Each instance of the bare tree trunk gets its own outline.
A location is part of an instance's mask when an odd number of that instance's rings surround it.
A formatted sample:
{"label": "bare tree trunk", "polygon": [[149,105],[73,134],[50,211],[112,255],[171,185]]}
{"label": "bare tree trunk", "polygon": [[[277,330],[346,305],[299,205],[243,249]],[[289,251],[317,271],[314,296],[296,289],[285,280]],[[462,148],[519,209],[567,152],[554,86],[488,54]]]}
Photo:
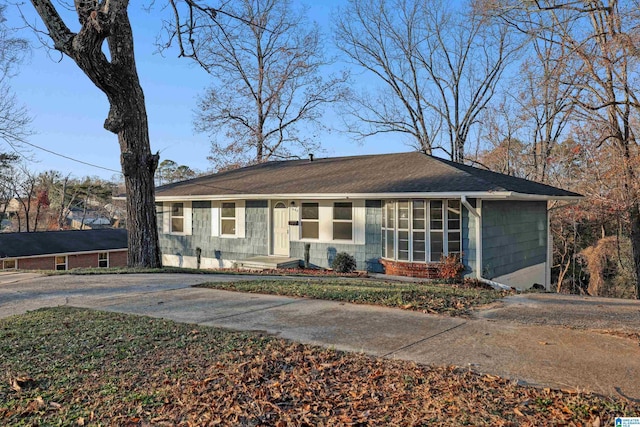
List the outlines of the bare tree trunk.
{"label": "bare tree trunk", "polygon": [[[69,56],[97,87],[105,93],[110,103],[110,110],[104,125],[105,129],[117,134],[121,153],[121,163],[125,180],[127,200],[128,266],[157,267],[161,266],[155,206],[154,173],[158,165],[159,155],[151,155],[144,95],[138,79],[133,46],[133,36],[127,12],[128,0],[106,0],[90,2],[75,0],[75,6],[82,28],[77,34],[71,32],[60,16],[50,0],[31,0],[47,29],[56,49]],[[104,55],[102,49],[105,39],[108,45],[110,60]]]}

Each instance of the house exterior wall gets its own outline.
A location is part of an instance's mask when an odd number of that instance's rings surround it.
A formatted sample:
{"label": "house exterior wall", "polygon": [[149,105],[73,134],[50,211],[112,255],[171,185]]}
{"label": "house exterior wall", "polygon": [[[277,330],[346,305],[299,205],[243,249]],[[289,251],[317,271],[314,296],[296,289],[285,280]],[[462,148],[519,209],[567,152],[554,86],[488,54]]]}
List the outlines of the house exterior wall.
{"label": "house exterior wall", "polygon": [[[196,248],[201,248],[200,268],[232,268],[235,261],[254,256],[264,256],[270,253],[269,245],[271,228],[268,201],[247,200],[245,204],[245,237],[233,238],[212,236],[212,203],[208,201],[191,202],[189,206],[190,222],[192,229],[182,234],[168,234],[163,226],[167,221],[168,210],[161,203],[157,203],[158,222],[160,229],[160,247],[163,254],[163,265],[197,268],[197,255]],[[351,242],[347,243],[320,241],[308,241],[292,238],[290,242],[290,257],[304,259],[304,245],[310,243],[310,264],[321,267],[329,268],[337,252],[347,252],[356,258],[358,269],[379,272],[384,271],[379,261],[381,254],[381,200],[363,202],[365,224],[353,225],[364,229],[364,240],[362,244]],[[296,234],[295,228],[291,234]]]}
{"label": "house exterior wall", "polygon": [[[197,255],[196,248],[201,248],[201,268],[230,268],[236,260],[259,255],[268,255],[269,251],[268,247],[270,227],[268,201],[247,200],[245,204],[245,237],[228,237],[212,236],[212,205],[210,201],[195,201],[191,203],[191,219],[192,233],[181,235],[168,234],[159,229],[159,239],[161,251],[163,255],[163,264],[167,265],[197,268]],[[165,211],[158,209],[158,220],[159,228],[165,221],[163,216],[169,214]]]}
{"label": "house exterior wall", "polygon": [[365,211],[364,238],[364,244],[348,243],[320,242],[302,241],[292,241],[290,244],[290,256],[296,258],[304,259],[304,247],[306,243],[310,243],[310,264],[320,267],[326,268],[330,267],[336,254],[340,252],[345,252],[353,256],[356,260],[356,268],[359,270],[375,272],[383,272],[384,270],[379,260],[382,252],[381,241],[381,235],[382,231],[381,227],[382,215],[381,209],[382,203],[380,200],[367,200],[364,204]]}
{"label": "house exterior wall", "polygon": [[[546,202],[534,201],[484,201],[482,205],[482,239],[483,249],[482,269],[483,277],[490,279],[517,277],[517,272],[531,270],[543,270],[547,259],[547,207]],[[521,280],[544,283],[544,274],[542,279],[535,278],[539,276],[535,274]],[[534,283],[506,283],[520,287],[530,287]]]}
{"label": "house exterior wall", "polygon": [[[476,255],[476,247],[477,249],[476,238],[477,220],[463,205],[462,210],[462,226],[461,230],[462,246],[462,260],[465,270],[463,273],[466,277],[475,277],[477,268]],[[477,207],[474,199],[470,199],[469,202],[473,207]]]}
{"label": "house exterior wall", "polygon": [[[66,254],[67,258],[67,269],[82,268],[95,268],[99,267],[99,253],[109,252],[109,267],[127,267],[127,249],[118,251],[102,251],[93,253],[71,254]],[[55,256],[42,256],[38,257],[17,258],[17,268],[21,270],[55,270]]]}

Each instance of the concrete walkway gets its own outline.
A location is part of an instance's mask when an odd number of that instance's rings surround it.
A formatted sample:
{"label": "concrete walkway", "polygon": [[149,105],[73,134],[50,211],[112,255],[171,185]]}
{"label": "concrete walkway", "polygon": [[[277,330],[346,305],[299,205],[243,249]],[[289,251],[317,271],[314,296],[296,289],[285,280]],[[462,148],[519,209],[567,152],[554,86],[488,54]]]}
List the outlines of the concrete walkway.
{"label": "concrete walkway", "polygon": [[[432,365],[456,365],[482,372],[516,379],[522,383],[620,396],[640,401],[640,347],[637,339],[576,328],[571,323],[592,308],[601,312],[587,317],[600,319],[596,329],[625,334],[640,333],[640,302],[581,298],[552,295],[520,295],[475,314],[473,319],[453,318],[379,307],[317,300],[250,294],[195,288],[190,286],[206,281],[245,280],[253,276],[142,274],[138,275],[62,276],[16,276],[0,275],[0,318],[43,307],[66,305],[165,318],[172,320],[240,330],[260,331],[300,342],[385,357],[404,359]],[[546,318],[568,320],[543,323]]]}

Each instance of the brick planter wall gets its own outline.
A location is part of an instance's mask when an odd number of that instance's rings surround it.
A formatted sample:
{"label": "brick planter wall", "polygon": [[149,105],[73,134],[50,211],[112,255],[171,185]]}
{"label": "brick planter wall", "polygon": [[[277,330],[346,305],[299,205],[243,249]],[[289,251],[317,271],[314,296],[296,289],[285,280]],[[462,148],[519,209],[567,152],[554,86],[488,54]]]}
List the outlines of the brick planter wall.
{"label": "brick planter wall", "polygon": [[439,263],[415,263],[380,259],[380,263],[384,266],[385,274],[399,276],[415,277],[419,278],[436,279],[441,278],[439,269],[440,265]]}

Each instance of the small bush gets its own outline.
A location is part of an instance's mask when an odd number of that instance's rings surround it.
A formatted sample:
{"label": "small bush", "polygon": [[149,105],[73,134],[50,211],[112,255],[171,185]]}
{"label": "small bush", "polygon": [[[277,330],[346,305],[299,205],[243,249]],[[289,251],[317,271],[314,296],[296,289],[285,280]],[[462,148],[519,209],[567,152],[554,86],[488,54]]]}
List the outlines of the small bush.
{"label": "small bush", "polygon": [[337,253],[331,265],[333,270],[338,273],[350,273],[356,270],[356,262],[355,258],[351,255],[345,252]]}
{"label": "small bush", "polygon": [[461,262],[460,256],[456,254],[450,254],[443,258],[439,267],[439,273],[441,277],[449,282],[459,281],[463,272],[465,267]]}

